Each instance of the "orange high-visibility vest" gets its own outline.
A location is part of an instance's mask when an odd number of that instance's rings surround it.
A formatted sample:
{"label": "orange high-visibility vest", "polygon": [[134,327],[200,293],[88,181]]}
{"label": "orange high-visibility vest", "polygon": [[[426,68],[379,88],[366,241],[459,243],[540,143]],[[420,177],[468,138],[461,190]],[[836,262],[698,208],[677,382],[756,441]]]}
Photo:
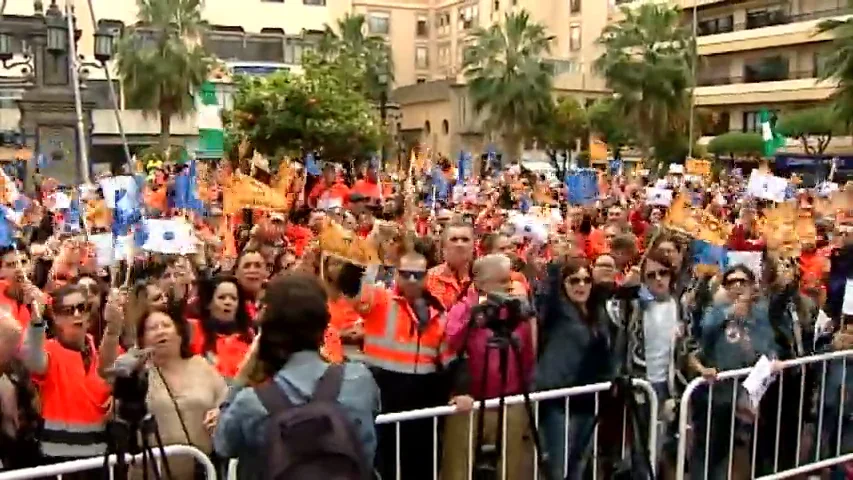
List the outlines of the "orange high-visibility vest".
{"label": "orange high-visibility vest", "polygon": [[215,352],[209,351],[205,353],[204,348],[206,338],[198,319],[188,319],[191,328],[190,349],[193,354],[202,356],[226,379],[231,379],[236,376],[242,363],[250,348],[251,342],[244,339],[241,334],[237,333],[227,335],[217,334],[215,342]]}
{"label": "orange high-visibility vest", "polygon": [[88,371],[84,367],[82,354],[78,351],[65,348],[55,339],[48,340],[45,344],[45,351],[48,357],[47,371],[42,375],[34,375],[33,380],[39,387],[44,428],[40,437],[42,450],[46,457],[88,457],[102,455],[106,447],[104,436],[104,431],[111,393],[111,388],[99,375],[99,360],[92,336],[87,334],[87,343],[90,350],[91,360]]}
{"label": "orange high-visibility vest", "polygon": [[409,374],[427,374],[436,372],[441,366],[449,362],[452,356],[444,341],[444,327],[441,312],[430,309],[430,318],[425,327],[419,329],[415,313],[405,299],[385,291],[377,291],[374,302],[379,297],[386,297],[381,301],[376,302],[375,308],[385,308],[384,322],[366,322],[363,349],[365,362],[372,366],[393,372]]}

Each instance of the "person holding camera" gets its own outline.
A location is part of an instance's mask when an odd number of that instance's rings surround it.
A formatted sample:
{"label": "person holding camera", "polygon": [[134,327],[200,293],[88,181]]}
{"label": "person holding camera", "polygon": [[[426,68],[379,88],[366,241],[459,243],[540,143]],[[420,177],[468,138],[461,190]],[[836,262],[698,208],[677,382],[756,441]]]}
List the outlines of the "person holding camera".
{"label": "person holding camera", "polygon": [[[495,334],[482,318],[473,314],[476,308],[487,303],[490,296],[515,299],[526,304],[526,300],[512,289],[511,259],[504,254],[491,254],[477,259],[473,266],[474,286],[447,314],[446,339],[452,351],[465,358],[461,371],[453,372],[457,375],[453,401],[462,409],[470,409],[474,399],[485,399],[519,394],[528,388],[527,382],[532,378],[535,361],[534,318],[528,315],[520,321],[510,333],[519,348],[508,351],[506,377],[502,378],[498,351],[489,348],[489,341]],[[498,435],[502,435],[506,455],[498,465],[499,478],[517,478],[524,455],[525,437],[529,423],[523,405],[506,406],[506,428],[498,424],[498,411],[484,412],[484,444],[495,444]],[[475,436],[469,431],[469,415],[455,415],[448,418],[445,424],[444,458],[441,476],[442,480],[467,479],[469,474],[469,440]]]}

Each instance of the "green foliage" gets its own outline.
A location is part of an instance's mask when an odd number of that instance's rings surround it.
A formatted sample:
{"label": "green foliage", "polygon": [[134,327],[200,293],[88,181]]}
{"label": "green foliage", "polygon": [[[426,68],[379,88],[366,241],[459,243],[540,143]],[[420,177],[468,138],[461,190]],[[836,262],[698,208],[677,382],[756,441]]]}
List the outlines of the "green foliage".
{"label": "green foliage", "polygon": [[379,102],[382,94],[387,92],[394,79],[391,49],[383,37],[372,35],[366,36],[365,16],[360,14],[348,14],[337,22],[337,32],[327,25],[317,50],[319,56],[313,57],[310,61],[313,67],[324,64],[342,66],[347,70],[360,73],[353,77],[351,87],[362,93],[375,102]]}
{"label": "green foliage", "polygon": [[519,13],[506,13],[503,23],[475,30],[472,35],[473,43],[465,51],[464,72],[468,82],[469,93],[476,111],[486,113],[485,125],[487,129],[504,135],[505,158],[516,159],[520,157],[521,141],[531,132],[553,103],[551,96],[553,73],[551,66],[542,57],[549,53],[553,36],[548,35],[544,26],[532,21],[528,12],[522,9]]}
{"label": "green foliage", "polygon": [[670,142],[673,135],[686,136],[690,102],[689,91],[691,80],[691,61],[693,46],[690,33],[681,25],[679,9],[658,3],[646,3],[636,8],[623,7],[624,20],[606,26],[597,42],[605,51],[594,63],[594,67],[606,80],[608,87],[614,92],[623,113],[630,123],[637,126],[637,140],[649,155],[652,149],[663,151],[660,147]]}
{"label": "green foliage", "polygon": [[566,165],[560,165],[557,159],[558,152],[563,154],[575,150],[578,141],[584,138],[588,131],[588,123],[586,110],[574,96],[564,96],[557,99],[548,109],[538,121],[534,130],[530,135],[538,140],[540,148],[544,149],[548,154],[557,171],[557,176],[562,179]]}
{"label": "green foliage", "polygon": [[590,130],[608,146],[614,154],[614,158],[620,158],[620,153],[622,148],[630,144],[633,140],[631,134],[632,130],[624,115],[619,101],[613,98],[604,98],[596,101],[588,110],[588,121]]}
{"label": "green foliage", "polygon": [[717,136],[710,141],[707,147],[708,152],[717,156],[728,156],[734,160],[736,157],[759,158],[763,156],[764,144],[761,134],[751,132],[747,133],[737,132],[728,132]]}
{"label": "green foliage", "polygon": [[[848,130],[853,126],[853,16],[843,20],[825,20],[818,24],[818,31],[822,33],[829,32],[834,36],[826,56],[822,60],[820,71],[822,80],[833,80],[838,82],[838,87],[832,95],[832,107],[836,114],[836,118],[846,126]],[[849,5],[853,7],[853,1],[848,1]]]}
{"label": "green foliage", "polygon": [[287,72],[281,72],[264,77],[241,77],[237,79],[232,111],[226,113],[226,127],[232,136],[244,135],[258,152],[273,158],[283,155],[293,155],[300,159],[305,152],[316,151],[328,160],[345,162],[357,157],[367,157],[378,148],[382,137],[381,124],[374,105],[361,93],[351,87],[354,73],[349,67],[325,64],[321,67],[306,69],[305,75],[294,75]]}
{"label": "green foliage", "polygon": [[[830,107],[816,107],[807,109],[789,112],[781,115],[776,126],[776,131],[783,136],[800,140],[806,154],[823,154],[832,139],[833,134],[842,130],[843,124],[837,117],[837,112]],[[814,140],[815,146],[810,145],[810,140]]]}
{"label": "green foliage", "polygon": [[172,115],[185,116],[195,110],[194,93],[206,79],[211,65],[208,54],[198,40],[204,35],[206,25],[202,18],[202,0],[137,0],[139,26],[127,29],[117,45],[117,69],[124,84],[124,90],[129,102],[141,107],[145,114],[159,114],[161,127],[161,149],[165,150],[169,144]]}

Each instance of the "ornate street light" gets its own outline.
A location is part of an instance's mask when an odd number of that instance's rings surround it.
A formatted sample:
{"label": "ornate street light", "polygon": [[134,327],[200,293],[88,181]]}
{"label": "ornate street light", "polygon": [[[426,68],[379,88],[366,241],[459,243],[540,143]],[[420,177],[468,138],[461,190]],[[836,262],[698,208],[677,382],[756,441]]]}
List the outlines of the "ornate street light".
{"label": "ornate street light", "polygon": [[52,54],[59,55],[66,51],[68,43],[68,34],[67,27],[58,8],[54,11],[55,3],[48,10],[46,16],[46,50]]}
{"label": "ornate street light", "polygon": [[115,44],[114,46],[115,39],[113,33],[104,25],[98,27],[98,29],[94,34],[94,56],[96,60],[104,64],[112,58],[114,51]]}

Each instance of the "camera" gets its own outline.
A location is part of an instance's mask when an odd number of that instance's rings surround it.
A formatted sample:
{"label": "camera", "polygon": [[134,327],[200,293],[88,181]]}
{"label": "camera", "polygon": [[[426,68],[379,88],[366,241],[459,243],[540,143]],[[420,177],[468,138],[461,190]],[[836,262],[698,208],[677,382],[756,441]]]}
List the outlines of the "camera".
{"label": "camera", "polygon": [[526,299],[502,293],[488,293],[484,302],[472,308],[471,318],[479,325],[489,329],[497,336],[508,337],[524,321],[535,314]]}
{"label": "camera", "polygon": [[114,397],[116,401],[116,413],[118,418],[132,425],[136,425],[142,422],[148,412],[146,403],[146,399],[148,388],[148,374],[147,370],[138,368],[129,372],[122,372],[115,377],[114,384]]}

